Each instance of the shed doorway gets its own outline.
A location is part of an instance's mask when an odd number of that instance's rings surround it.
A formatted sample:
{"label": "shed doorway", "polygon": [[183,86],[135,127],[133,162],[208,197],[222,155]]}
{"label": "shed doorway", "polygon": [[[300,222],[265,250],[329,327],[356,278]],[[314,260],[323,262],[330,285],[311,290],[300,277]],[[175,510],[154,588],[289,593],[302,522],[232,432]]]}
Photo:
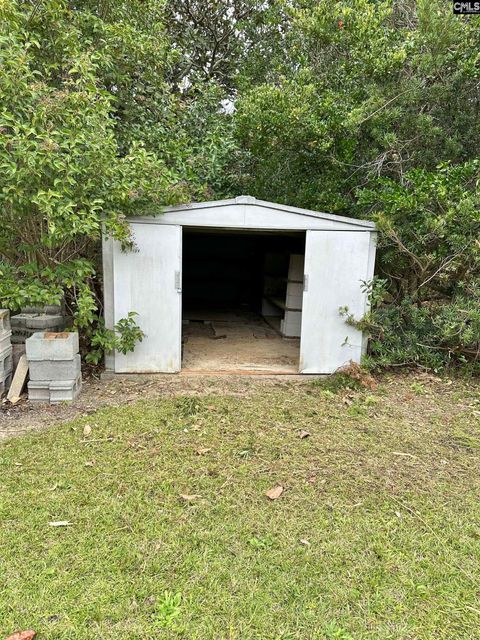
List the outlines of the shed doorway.
{"label": "shed doorway", "polygon": [[303,265],[305,250],[305,232],[274,232],[192,228],[184,227],[182,243],[182,371],[187,372],[213,372],[295,374],[299,372],[301,312],[303,289]]}

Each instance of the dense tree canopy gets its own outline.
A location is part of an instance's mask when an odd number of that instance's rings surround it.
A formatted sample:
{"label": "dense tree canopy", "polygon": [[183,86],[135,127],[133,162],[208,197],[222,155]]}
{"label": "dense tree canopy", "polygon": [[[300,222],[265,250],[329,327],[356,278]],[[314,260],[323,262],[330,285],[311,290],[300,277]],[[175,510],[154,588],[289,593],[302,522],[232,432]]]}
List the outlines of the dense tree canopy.
{"label": "dense tree canopy", "polygon": [[[165,203],[245,194],[350,216],[375,218],[380,230],[377,277],[371,284],[373,311],[360,321],[372,332],[371,352],[381,364],[413,363],[437,368],[454,361],[478,363],[480,343],[479,255],[480,17],[452,15],[450,4],[439,0],[266,0],[218,0],[214,2],[151,0],[3,0],[0,4],[0,208],[0,304],[15,309],[24,304],[52,302],[64,296],[85,336],[97,328],[93,344],[108,346],[109,337],[101,327],[98,241],[103,230],[128,243],[125,216],[159,210]],[[122,328],[126,339],[137,337],[132,317]]]}
{"label": "dense tree canopy", "polygon": [[27,2],[5,0],[0,6],[0,161],[1,171],[0,216],[0,304],[14,310],[26,304],[55,303],[64,297],[84,336],[99,324],[99,241],[102,231],[128,243],[126,216],[160,210],[163,205],[208,196],[224,160],[229,136],[227,126],[222,126],[215,86],[202,85],[193,99],[182,100],[165,78],[178,56],[170,47],[162,20],[164,5],[158,2],[79,2],[72,6],[62,0]]}
{"label": "dense tree canopy", "polygon": [[[243,77],[244,88],[237,102],[236,133],[245,158],[237,174],[241,187],[264,198],[347,215],[374,218],[381,230],[377,270],[385,296],[375,296],[377,306],[368,326],[373,333],[373,350],[382,363],[418,363],[436,367],[458,358],[478,360],[480,344],[480,201],[479,197],[480,101],[480,17],[453,16],[449,3],[420,0],[353,0],[338,2],[323,0],[312,2],[286,2],[278,18],[279,32],[283,33],[282,51],[272,50],[271,65],[262,66],[263,77],[253,75],[251,87]],[[285,13],[289,16],[286,30]]]}

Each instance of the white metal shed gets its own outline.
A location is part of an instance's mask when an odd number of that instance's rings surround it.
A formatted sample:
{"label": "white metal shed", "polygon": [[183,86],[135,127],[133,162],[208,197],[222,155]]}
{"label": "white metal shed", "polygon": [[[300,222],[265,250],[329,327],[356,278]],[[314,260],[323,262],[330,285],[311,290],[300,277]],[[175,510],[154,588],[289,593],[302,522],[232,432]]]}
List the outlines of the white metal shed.
{"label": "white metal shed", "polygon": [[[261,371],[283,372],[281,365],[269,368],[269,359],[259,347],[277,344],[267,329],[265,336],[271,340],[258,341],[263,334],[252,319],[254,314],[275,328],[279,343],[298,346],[298,361],[290,361],[285,373],[329,374],[350,361],[359,362],[366,345],[360,331],[346,323],[339,310],[345,306],[357,319],[364,315],[368,303],[363,283],[373,278],[376,234],[374,223],[257,200],[249,195],[233,199],[170,207],[157,216],[129,219],[136,250],[124,252],[117,241],[106,238],[103,245],[105,313],[106,326],[111,328],[130,311],[138,312],[137,322],[146,335],[132,353],[113,353],[106,360],[107,369],[120,373],[156,372],[173,373],[182,370],[182,331],[196,320],[207,324],[205,313],[212,308],[222,327],[228,327],[235,306],[236,332],[202,337],[202,349],[221,348],[225,354],[229,340],[223,339],[252,325],[252,341],[264,364],[257,367]],[[253,370],[257,368],[253,351],[246,358],[245,366],[238,366],[235,355],[249,349],[248,332],[232,348],[230,369]],[[202,304],[202,313],[182,317],[182,309],[188,303]],[[218,316],[219,305],[224,315]]]}

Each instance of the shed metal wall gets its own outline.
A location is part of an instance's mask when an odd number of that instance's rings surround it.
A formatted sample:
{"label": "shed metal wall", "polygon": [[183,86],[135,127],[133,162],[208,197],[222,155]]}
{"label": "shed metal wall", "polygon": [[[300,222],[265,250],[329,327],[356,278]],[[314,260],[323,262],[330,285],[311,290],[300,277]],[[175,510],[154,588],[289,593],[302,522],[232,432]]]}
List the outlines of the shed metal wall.
{"label": "shed metal wall", "polygon": [[[106,326],[111,328],[129,311],[141,311],[138,322],[147,335],[134,352],[129,354],[110,354],[106,359],[106,369],[125,372],[151,371],[168,372],[178,370],[178,364],[166,366],[164,356],[172,353],[172,340],[177,345],[181,329],[178,309],[172,317],[167,308],[172,303],[172,293],[176,286],[175,273],[179,270],[178,251],[168,252],[169,229],[185,227],[271,231],[307,231],[306,269],[310,290],[305,294],[302,325],[301,370],[305,373],[330,373],[350,359],[359,362],[366,345],[366,337],[345,323],[339,312],[339,307],[347,305],[357,318],[367,309],[367,296],[360,285],[373,276],[376,232],[374,223],[259,201],[246,195],[233,200],[169,207],[158,217],[138,217],[131,219],[133,236],[137,246],[134,254],[121,253],[119,245],[110,239],[103,240],[103,251],[105,318]],[[171,325],[173,316],[179,324],[176,329]],[[138,292],[134,283],[139,283]],[[126,278],[130,284],[122,283]]]}

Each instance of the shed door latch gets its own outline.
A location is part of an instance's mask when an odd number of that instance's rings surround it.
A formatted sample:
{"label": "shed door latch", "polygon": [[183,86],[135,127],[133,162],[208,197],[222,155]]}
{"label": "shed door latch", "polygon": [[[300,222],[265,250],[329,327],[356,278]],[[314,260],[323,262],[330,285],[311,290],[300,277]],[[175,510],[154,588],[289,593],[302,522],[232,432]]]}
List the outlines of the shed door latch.
{"label": "shed door latch", "polygon": [[304,274],[303,281],[303,290],[304,292],[308,291],[308,275],[306,274]]}
{"label": "shed door latch", "polygon": [[175,287],[178,293],[179,291],[179,294],[182,290],[181,272],[179,271],[175,271]]}

